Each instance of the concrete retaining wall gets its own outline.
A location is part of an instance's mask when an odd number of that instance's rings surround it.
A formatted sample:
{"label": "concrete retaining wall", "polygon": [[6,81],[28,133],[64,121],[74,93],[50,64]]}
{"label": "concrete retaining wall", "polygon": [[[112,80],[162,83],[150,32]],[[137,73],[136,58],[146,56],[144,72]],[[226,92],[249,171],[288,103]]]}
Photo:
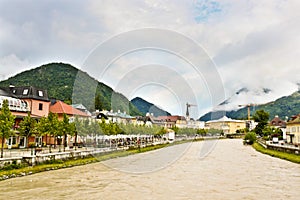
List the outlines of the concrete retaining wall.
{"label": "concrete retaining wall", "polygon": [[266,145],[268,149],[276,150],[279,151],[283,152],[292,153],[298,155],[300,155],[300,149],[299,147],[287,146],[279,144],[268,144]]}

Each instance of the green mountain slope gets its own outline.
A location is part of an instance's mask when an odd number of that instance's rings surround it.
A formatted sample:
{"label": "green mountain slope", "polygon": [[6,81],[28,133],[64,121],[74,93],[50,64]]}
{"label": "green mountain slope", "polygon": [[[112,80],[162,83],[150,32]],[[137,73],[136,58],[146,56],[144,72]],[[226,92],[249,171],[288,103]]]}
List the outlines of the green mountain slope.
{"label": "green mountain slope", "polygon": [[168,112],[164,110],[159,108],[153,104],[139,97],[137,97],[133,99],[132,98],[131,103],[137,107],[139,111],[143,113],[145,115],[147,113],[153,113],[154,116],[168,116],[172,115]]}
{"label": "green mountain slope", "polygon": [[6,80],[0,82],[0,86],[8,86],[11,84],[17,86],[34,86],[48,91],[49,98],[53,98],[65,101],[69,103],[81,103],[87,107],[88,109],[92,111],[96,109],[117,110],[125,111],[133,115],[141,115],[138,109],[123,95],[114,91],[108,86],[94,79],[85,72],[79,70],[71,65],[62,63],[50,63],[18,74]]}
{"label": "green mountain slope", "polygon": [[[281,119],[285,119],[286,116],[289,117],[296,115],[300,113],[300,91],[298,91],[291,94],[292,95],[282,97],[272,102],[271,102],[253,107],[251,107],[250,112],[251,117],[255,112],[257,110],[263,109],[265,111],[270,113],[270,119],[273,119],[275,115],[278,115]],[[211,120],[213,115],[213,119],[215,119],[223,116],[224,112],[229,117],[235,119],[246,119],[247,117],[247,108],[243,108],[235,111],[226,111],[210,112],[200,117],[200,120],[205,121]]]}

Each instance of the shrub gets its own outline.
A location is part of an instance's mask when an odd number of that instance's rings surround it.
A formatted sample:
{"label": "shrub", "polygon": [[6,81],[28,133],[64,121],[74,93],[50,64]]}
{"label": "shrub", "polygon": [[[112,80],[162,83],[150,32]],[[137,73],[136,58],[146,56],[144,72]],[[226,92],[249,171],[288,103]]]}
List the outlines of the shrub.
{"label": "shrub", "polygon": [[37,145],[36,144],[35,142],[31,142],[27,145],[31,148],[33,148]]}
{"label": "shrub", "polygon": [[246,134],[244,139],[244,143],[247,144],[253,145],[252,144],[256,141],[256,137],[257,138],[255,133],[254,132],[250,132]]}
{"label": "shrub", "polygon": [[14,161],[10,164],[11,163],[7,163],[2,167],[0,167],[0,171],[3,171],[10,170],[23,168],[29,165],[24,163],[19,164],[18,165],[16,161]]}

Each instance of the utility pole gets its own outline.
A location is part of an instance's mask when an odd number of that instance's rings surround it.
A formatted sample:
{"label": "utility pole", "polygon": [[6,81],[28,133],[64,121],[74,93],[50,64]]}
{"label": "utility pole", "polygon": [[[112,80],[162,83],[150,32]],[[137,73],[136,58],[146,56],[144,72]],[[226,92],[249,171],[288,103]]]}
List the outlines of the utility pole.
{"label": "utility pole", "polygon": [[250,120],[250,108],[251,106],[255,106],[255,104],[248,104],[244,105],[239,105],[239,107],[246,107],[247,105],[247,115],[249,122]]}

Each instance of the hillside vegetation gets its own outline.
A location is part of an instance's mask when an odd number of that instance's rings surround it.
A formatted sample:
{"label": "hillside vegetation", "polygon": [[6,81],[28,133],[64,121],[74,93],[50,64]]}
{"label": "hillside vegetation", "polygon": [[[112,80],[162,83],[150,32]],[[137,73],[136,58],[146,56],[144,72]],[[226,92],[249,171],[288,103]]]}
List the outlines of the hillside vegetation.
{"label": "hillside vegetation", "polygon": [[81,103],[91,111],[98,109],[117,110],[125,111],[133,115],[141,115],[138,109],[123,95],[114,91],[108,86],[94,79],[85,72],[81,71],[69,64],[59,63],[50,63],[18,74],[6,80],[0,82],[0,86],[8,86],[11,84],[15,86],[34,86],[48,91],[49,98],[53,98],[62,100],[68,103]]}
{"label": "hillside vegetation", "polygon": [[153,115],[157,117],[158,116],[168,116],[172,115],[168,112],[164,110],[159,108],[155,105],[141,98],[137,97],[133,99],[132,98],[131,103],[134,105],[138,108],[140,112],[141,112],[145,115],[147,113],[153,113]]}

